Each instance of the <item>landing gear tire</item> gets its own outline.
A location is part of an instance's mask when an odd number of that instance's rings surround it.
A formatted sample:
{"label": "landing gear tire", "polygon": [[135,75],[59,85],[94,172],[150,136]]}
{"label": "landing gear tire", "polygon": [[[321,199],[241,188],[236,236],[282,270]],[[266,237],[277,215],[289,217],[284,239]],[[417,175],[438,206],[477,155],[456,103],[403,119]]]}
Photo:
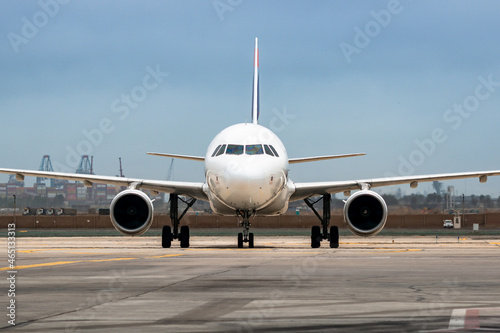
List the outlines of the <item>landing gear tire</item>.
{"label": "landing gear tire", "polygon": [[180,247],[183,248],[189,248],[190,245],[189,240],[190,236],[189,231],[189,226],[182,226],[180,229],[180,236],[179,234],[180,242]]}
{"label": "landing gear tire", "polygon": [[249,248],[254,248],[254,235],[253,233],[249,233],[248,238]]}
{"label": "landing gear tire", "polygon": [[238,233],[238,248],[243,248],[243,233]]}
{"label": "landing gear tire", "polygon": [[321,230],[319,226],[313,226],[311,229],[311,247],[314,248],[319,248],[321,244],[321,240],[322,238],[321,234]]}
{"label": "landing gear tire", "polygon": [[330,229],[330,248],[338,248],[339,246],[339,234],[338,227],[336,226],[331,226]]}
{"label": "landing gear tire", "polygon": [[162,231],[162,247],[165,248],[170,248],[171,246],[172,238],[171,227],[169,226],[163,226]]}

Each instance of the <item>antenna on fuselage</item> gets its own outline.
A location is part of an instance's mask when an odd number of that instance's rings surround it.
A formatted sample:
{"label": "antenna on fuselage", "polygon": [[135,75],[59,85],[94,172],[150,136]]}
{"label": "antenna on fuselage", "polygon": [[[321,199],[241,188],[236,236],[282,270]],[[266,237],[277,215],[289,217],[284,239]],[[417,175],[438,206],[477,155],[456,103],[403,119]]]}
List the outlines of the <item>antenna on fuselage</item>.
{"label": "antenna on fuselage", "polygon": [[258,38],[255,38],[254,61],[254,75],[253,80],[252,103],[252,123],[257,125],[260,112],[259,109],[259,80],[258,73],[259,61]]}

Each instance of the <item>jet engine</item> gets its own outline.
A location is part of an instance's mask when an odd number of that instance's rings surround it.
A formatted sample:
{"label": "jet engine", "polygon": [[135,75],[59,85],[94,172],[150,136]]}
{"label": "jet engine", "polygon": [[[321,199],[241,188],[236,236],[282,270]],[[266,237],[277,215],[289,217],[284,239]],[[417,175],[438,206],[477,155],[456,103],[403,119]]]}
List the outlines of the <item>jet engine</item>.
{"label": "jet engine", "polygon": [[113,226],[124,235],[141,235],[149,229],[153,221],[154,208],[151,199],[146,194],[141,191],[133,189],[129,189],[119,193],[112,201],[110,207],[110,215]]}
{"label": "jet engine", "polygon": [[363,190],[355,193],[346,200],[344,208],[344,219],[347,226],[350,231],[359,236],[374,236],[382,230],[386,222],[388,209],[384,200],[378,193],[368,190]]}

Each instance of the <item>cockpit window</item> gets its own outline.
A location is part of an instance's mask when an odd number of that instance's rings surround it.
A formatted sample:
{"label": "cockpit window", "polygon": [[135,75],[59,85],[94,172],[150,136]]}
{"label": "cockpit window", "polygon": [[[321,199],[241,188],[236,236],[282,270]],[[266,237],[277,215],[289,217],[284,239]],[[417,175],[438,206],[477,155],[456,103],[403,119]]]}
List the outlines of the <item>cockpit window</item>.
{"label": "cockpit window", "polygon": [[220,145],[218,146],[216,147],[218,148],[216,148],[211,156],[212,157],[214,157],[220,148],[222,146]]}
{"label": "cockpit window", "polygon": [[235,155],[239,155],[243,154],[244,146],[242,145],[228,144],[227,147],[226,154]]}
{"label": "cockpit window", "polygon": [[217,151],[216,156],[220,156],[220,155],[224,154],[226,147],[225,143],[224,145],[221,145],[220,149]]}
{"label": "cockpit window", "polygon": [[241,155],[245,152],[248,155],[260,155],[267,154],[267,155],[279,157],[278,153],[272,145],[263,144],[245,145],[247,146],[242,145],[232,144],[223,144],[216,147],[211,157],[218,156],[223,154],[234,155]]}
{"label": "cockpit window", "polygon": [[271,156],[275,156],[274,155],[271,150],[268,146],[269,145],[264,145],[264,149],[266,154]]}
{"label": "cockpit window", "polygon": [[247,155],[264,154],[263,149],[261,144],[258,144],[254,145],[246,145],[245,150],[245,151]]}
{"label": "cockpit window", "polygon": [[273,146],[271,145],[269,145],[270,148],[276,157],[280,157],[279,156],[277,152]]}

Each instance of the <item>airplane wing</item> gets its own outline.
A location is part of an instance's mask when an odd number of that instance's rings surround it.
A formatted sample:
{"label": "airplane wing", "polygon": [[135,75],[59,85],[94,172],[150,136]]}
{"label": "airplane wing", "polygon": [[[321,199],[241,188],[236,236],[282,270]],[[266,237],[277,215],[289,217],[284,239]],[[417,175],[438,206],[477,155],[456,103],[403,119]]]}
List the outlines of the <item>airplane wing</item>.
{"label": "airplane wing", "polygon": [[132,185],[137,189],[142,189],[151,190],[159,192],[172,193],[192,197],[201,200],[208,201],[208,198],[203,190],[203,183],[195,182],[168,181],[139,179],[119,177],[94,175],[88,174],[66,173],[42,171],[11,169],[4,169],[0,169],[0,173],[16,175],[17,180],[24,180],[25,176],[43,177],[84,182],[85,186],[90,186],[94,183],[99,183],[120,186],[124,186],[128,187]]}
{"label": "airplane wing", "polygon": [[156,156],[169,157],[174,158],[192,160],[199,161],[203,161],[206,159],[203,157],[196,156],[182,155],[165,153],[149,152],[146,154]]}
{"label": "airplane wing", "polygon": [[317,196],[329,193],[331,194],[355,190],[394,185],[409,184],[412,188],[416,188],[419,182],[441,181],[445,180],[471,178],[478,178],[481,183],[487,182],[487,176],[493,176],[500,175],[500,170],[494,170],[492,171],[473,172],[453,173],[413,176],[393,177],[379,178],[360,180],[342,181],[318,182],[294,183],[295,191],[291,196],[290,201],[295,201],[304,199],[313,196]]}
{"label": "airplane wing", "polygon": [[303,158],[293,158],[289,159],[289,164],[308,162],[324,160],[334,159],[351,157],[367,155],[364,153],[355,153],[353,154],[332,155],[324,156],[307,157]]}

